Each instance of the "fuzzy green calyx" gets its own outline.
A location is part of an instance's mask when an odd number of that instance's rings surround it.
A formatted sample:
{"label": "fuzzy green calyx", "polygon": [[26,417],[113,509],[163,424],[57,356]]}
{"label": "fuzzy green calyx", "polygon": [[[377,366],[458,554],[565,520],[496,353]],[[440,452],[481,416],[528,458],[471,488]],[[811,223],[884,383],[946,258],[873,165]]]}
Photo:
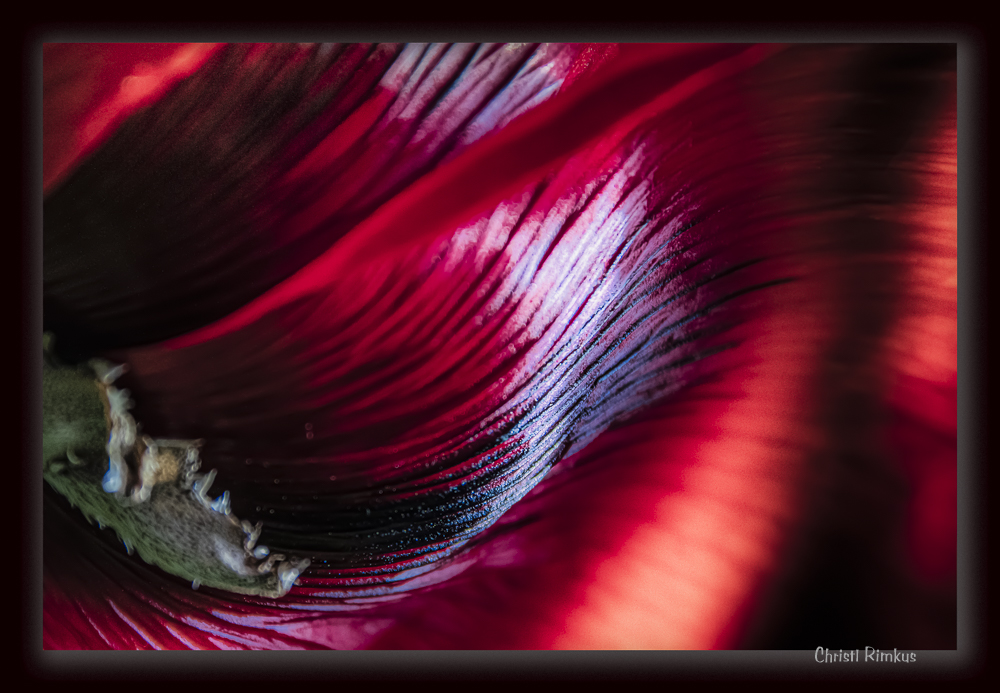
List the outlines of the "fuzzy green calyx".
{"label": "fuzzy green calyx", "polygon": [[60,365],[52,354],[52,337],[45,335],[43,358],[43,479],[90,520],[114,529],[130,554],[136,551],[143,560],[190,581],[195,588],[202,584],[232,592],[276,598],[286,594],[310,560],[284,557],[257,543],[262,527],[238,520],[230,510],[228,490],[213,501],[207,494],[216,473],[198,474],[200,441],[154,439],[144,435],[127,410],[132,406],[127,392],[110,385],[125,369],[97,360],[89,362],[90,369]]}
{"label": "fuzzy green calyx", "polygon": [[106,398],[101,383],[96,379],[92,370],[60,367],[56,365],[50,351],[46,351],[43,362],[43,463],[47,469],[58,460],[101,457],[105,454],[105,446],[110,430],[110,424],[107,414]]}

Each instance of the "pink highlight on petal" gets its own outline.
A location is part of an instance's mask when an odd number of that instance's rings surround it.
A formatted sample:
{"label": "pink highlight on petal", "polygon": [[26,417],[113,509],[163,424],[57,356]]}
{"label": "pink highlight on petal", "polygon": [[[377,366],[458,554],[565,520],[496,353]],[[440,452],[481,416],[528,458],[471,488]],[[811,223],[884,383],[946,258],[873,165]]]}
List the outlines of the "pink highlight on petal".
{"label": "pink highlight on petal", "polygon": [[888,343],[889,378],[887,400],[891,418],[887,428],[887,438],[897,464],[901,467],[912,487],[905,528],[907,549],[919,580],[945,593],[954,590],[957,568],[957,384],[958,380],[957,287],[957,136],[954,91],[952,96],[939,116],[938,130],[929,138],[926,151],[913,164],[920,192],[914,198],[919,201],[899,210],[899,219],[910,227],[912,248],[903,314]]}
{"label": "pink highlight on petal", "polygon": [[[622,493],[623,498],[607,498],[608,510],[597,509],[595,516],[610,515],[612,505],[627,504],[633,514],[645,513],[649,519],[615,540],[619,524],[604,516],[605,527],[597,526],[594,531],[613,541],[594,564],[593,572],[580,578],[584,596],[566,618],[565,628],[551,646],[572,649],[724,649],[737,645],[749,608],[784,555],[789,526],[801,516],[794,489],[804,474],[802,452],[817,446],[821,437],[813,425],[808,380],[827,326],[819,315],[805,323],[795,312],[777,313],[755,325],[746,364],[682,404],[668,405],[655,439],[642,446],[628,445],[618,454],[643,460],[639,467],[648,476],[649,494]],[[784,297],[792,303],[807,296],[801,285]]]}
{"label": "pink highlight on petal", "polygon": [[153,102],[180,80],[190,75],[205,63],[222,44],[45,44],[43,51],[44,104],[43,109],[43,189],[48,194],[90,153],[106,140],[130,114]]}
{"label": "pink highlight on petal", "polygon": [[380,85],[373,96],[348,116],[344,121],[285,176],[284,183],[293,184],[299,181],[322,173],[330,163],[338,158],[360,141],[397,95]]}
{"label": "pink highlight on petal", "polygon": [[[454,158],[473,141],[502,126],[519,112],[529,110],[535,103],[518,103],[518,99],[537,92],[543,84],[557,85],[567,69],[573,51],[565,47],[536,49],[530,46],[483,46],[478,49],[466,44],[430,47],[414,44],[405,47],[367,100],[283,178],[282,185],[290,186],[309,182],[319,176],[327,176],[326,190],[320,198],[284,222],[285,232],[294,237],[339,216],[356,214],[377,204],[427,165],[442,151],[449,151],[444,161]],[[510,73],[527,58],[528,63],[511,78]],[[490,97],[502,85],[502,92],[495,98]]]}
{"label": "pink highlight on petal", "polygon": [[[580,166],[585,170],[609,155],[627,134],[645,121],[672,108],[713,83],[741,71],[775,53],[775,46],[655,46],[620,51],[622,63],[597,72],[595,79],[558,100],[545,103],[460,157],[428,174],[374,212],[313,263],[261,297],[216,323],[168,342],[171,349],[191,346],[240,329],[285,304],[324,289],[330,277],[344,273],[361,262],[373,263],[405,247],[466,223],[470,218],[499,203],[571,156],[575,150],[592,141],[597,142]],[[580,119],[578,108],[585,108],[589,116]]]}

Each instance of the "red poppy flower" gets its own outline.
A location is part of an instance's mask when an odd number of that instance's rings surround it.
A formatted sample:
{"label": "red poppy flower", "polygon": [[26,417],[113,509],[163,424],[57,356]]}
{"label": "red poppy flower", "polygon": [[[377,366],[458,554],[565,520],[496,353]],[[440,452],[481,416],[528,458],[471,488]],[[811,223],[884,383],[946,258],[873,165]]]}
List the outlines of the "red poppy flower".
{"label": "red poppy flower", "polygon": [[[112,439],[90,456],[55,442],[47,419],[43,643],[49,649],[521,648],[954,647],[955,571],[956,204],[955,51],[941,46],[547,45],[51,45],[44,51],[44,321],[55,340],[54,369],[98,357],[129,368],[118,380],[97,365]],[[201,439],[197,452],[175,441]]]}

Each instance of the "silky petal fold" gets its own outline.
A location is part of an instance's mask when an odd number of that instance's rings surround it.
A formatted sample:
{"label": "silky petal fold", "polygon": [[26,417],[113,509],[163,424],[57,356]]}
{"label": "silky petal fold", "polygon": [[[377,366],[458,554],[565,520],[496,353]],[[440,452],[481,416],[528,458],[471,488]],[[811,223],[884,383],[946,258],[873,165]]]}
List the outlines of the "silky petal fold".
{"label": "silky petal fold", "polygon": [[[264,521],[263,543],[313,559],[291,593],[278,601],[200,589],[126,556],[107,533],[85,526],[59,498],[46,498],[45,645],[50,648],[204,649],[403,648],[705,648],[782,643],[772,629],[788,628],[787,604],[816,561],[807,544],[855,536],[857,519],[891,506],[910,511],[912,546],[937,546],[913,557],[923,574],[927,614],[947,607],[949,576],[948,489],[931,491],[954,473],[953,403],[954,132],[947,50],[844,47],[640,46],[231,47],[217,50],[193,79],[243,78],[243,86],[219,92],[234,107],[263,102],[269,153],[246,160],[238,143],[205,154],[218,163],[162,193],[163,226],[122,233],[147,217],[134,196],[121,203],[127,225],[70,243],[70,209],[98,207],[91,185],[123,155],[113,137],[46,199],[47,313],[75,344],[130,366],[122,380],[136,399],[135,419],[158,436],[205,439],[203,456],[240,517]],[[182,146],[211,141],[232,126],[213,104],[192,120],[167,118],[190,79],[120,129],[161,123],[167,135],[148,144],[148,161],[169,160],[177,128],[205,129]],[[905,545],[887,513],[864,545],[873,551]],[[907,568],[873,576],[866,598],[914,579]],[[920,611],[921,642],[945,642],[949,629]],[[914,421],[933,422],[937,443],[915,456]],[[871,642],[910,646],[887,618]],[[120,241],[121,263],[107,262],[123,281],[112,289],[104,254]],[[163,258],[161,278],[144,276],[140,255]],[[916,406],[906,393],[933,391],[941,406]],[[895,112],[874,107],[890,88]],[[185,158],[163,168],[187,174]],[[224,177],[207,192],[198,181]]]}
{"label": "silky petal fold", "polygon": [[[701,357],[725,347],[724,326],[738,319],[729,302],[764,283],[752,255],[720,230],[742,223],[742,243],[750,245],[761,232],[755,225],[753,157],[744,125],[717,123],[711,139],[667,119],[637,131],[611,152],[601,140],[491,211],[400,260],[360,264],[355,272],[325,273],[325,255],[302,271],[327,278],[304,296],[290,298],[240,330],[116,354],[131,366],[129,385],[140,401],[157,403],[138,412],[146,425],[169,424],[171,434],[206,439],[205,453],[231,481],[236,514],[267,519],[264,542],[290,552],[305,550],[331,570],[363,569],[359,577],[403,572],[451,551],[492,524],[560,459],[577,451],[607,427],[696,378]],[[730,88],[706,95],[702,108],[726,112],[725,100],[738,102],[739,94]],[[241,491],[254,487],[254,508],[239,509]],[[683,143],[703,136],[707,145],[695,152]],[[722,151],[732,173],[718,171]]]}
{"label": "silky petal fold", "polygon": [[[45,328],[66,334],[59,349],[76,354],[149,342],[183,333],[224,316],[312,261],[376,208],[433,167],[552,95],[569,75],[595,60],[583,46],[363,45],[244,44],[169,50],[161,68],[141,67],[156,86],[141,98],[102,97],[131,64],[126,58],[164,51],[70,44],[46,50],[46,119],[58,133],[105,116],[101,146],[46,188],[44,254]],[[86,91],[91,82],[65,73],[74,61],[101,66],[96,96]],[[77,161],[82,153],[50,134],[45,140],[52,159]],[[81,104],[65,117],[58,106],[65,101]]]}

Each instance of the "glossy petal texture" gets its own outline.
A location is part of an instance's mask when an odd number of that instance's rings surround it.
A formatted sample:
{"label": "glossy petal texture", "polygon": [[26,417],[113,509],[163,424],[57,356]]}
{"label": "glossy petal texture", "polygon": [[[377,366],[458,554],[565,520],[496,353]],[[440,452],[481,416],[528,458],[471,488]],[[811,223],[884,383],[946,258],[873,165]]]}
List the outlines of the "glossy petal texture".
{"label": "glossy petal texture", "polygon": [[[44,255],[45,327],[67,334],[63,348],[86,351],[142,343],[176,335],[221,317],[304,266],[395,193],[437,164],[552,94],[565,79],[594,60],[581,46],[302,45],[231,45],[205,51],[204,64],[190,78],[172,81],[165,97],[131,115],[46,198]],[[116,96],[97,102],[96,112],[127,110],[120,103],[133,75],[125,78],[117,93],[104,84],[120,77],[120,69],[90,79]],[[46,120],[59,121],[59,106],[74,93],[56,81],[46,102]],[[61,66],[59,45],[46,52],[46,65]],[[49,158],[72,159],[76,148],[63,155],[56,137]],[[93,118],[63,116],[72,124]],[[104,61],[123,60],[116,51]]]}
{"label": "glossy petal texture", "polygon": [[[204,456],[239,516],[265,520],[264,543],[314,557],[300,587],[278,602],[199,591],[129,558],[54,498],[46,506],[45,635],[47,647],[201,648],[418,647],[724,647],[770,636],[771,585],[800,585],[796,566],[816,564],[802,545],[842,522],[838,495],[855,482],[881,499],[878,477],[894,474],[884,449],[870,452],[890,386],[883,375],[905,370],[915,384],[949,381],[948,326],[954,136],[949,122],[946,51],[836,48],[774,50],[742,47],[411,47],[289,47],[228,47],[153,108],[137,113],[46,200],[46,310],[78,348],[116,347],[105,355],[128,363],[137,419],[159,436],[205,437]],[[217,167],[195,172],[183,156],[148,176],[157,182],[170,170],[193,176],[146,206],[124,195],[116,225],[90,221],[103,175],[135,173],[120,148],[170,113],[192,81],[236,74],[247,80],[219,116],[263,102],[275,125],[249,161],[236,143],[217,153]],[[227,118],[200,116],[201,136],[152,138],[146,160],[160,166],[177,149],[217,140]],[[379,86],[351,101],[347,87],[320,89],[352,54],[364,58]],[[938,609],[948,586],[946,540],[922,564],[928,610]],[[946,394],[940,417],[941,456],[905,472],[918,482],[954,472]],[[934,535],[922,518],[948,512],[946,497],[917,493],[912,532]],[[899,367],[900,357],[933,322],[942,345]],[[871,108],[888,84],[908,115]],[[875,409],[871,421],[842,421],[859,403]],[[162,259],[162,275],[143,274],[144,256]],[[836,521],[813,510],[816,494],[830,502]],[[125,348],[197,327],[201,329],[159,344]],[[870,466],[855,475],[842,461],[852,455]],[[882,374],[856,389],[842,373],[866,377]],[[123,241],[122,263],[100,261]],[[282,93],[269,101],[255,77]],[[900,424],[898,450],[912,439]]]}

